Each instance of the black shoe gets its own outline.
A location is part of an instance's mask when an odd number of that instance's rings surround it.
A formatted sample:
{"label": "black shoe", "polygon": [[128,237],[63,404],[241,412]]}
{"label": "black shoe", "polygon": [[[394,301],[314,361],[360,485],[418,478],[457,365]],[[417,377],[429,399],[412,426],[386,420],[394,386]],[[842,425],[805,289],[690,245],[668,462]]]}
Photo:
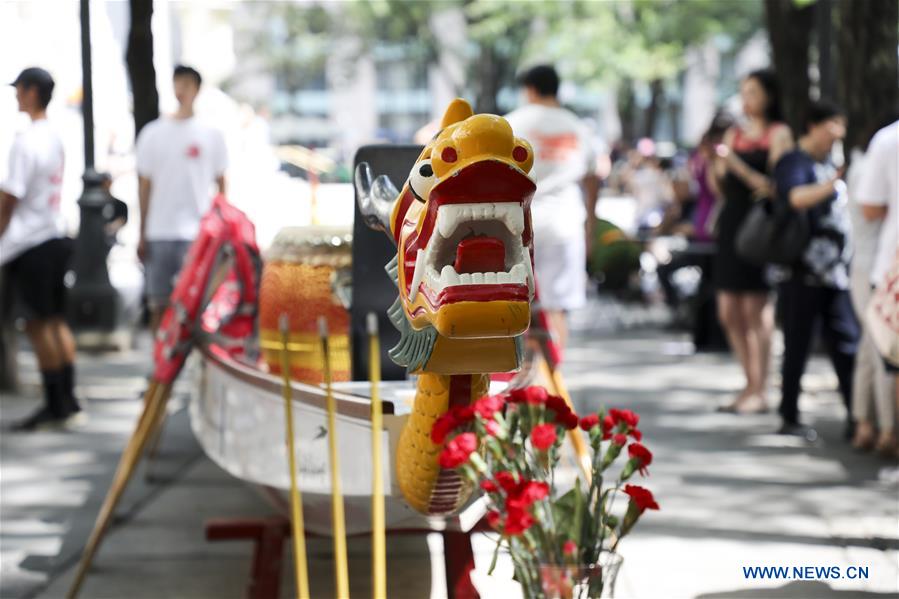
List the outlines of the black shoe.
{"label": "black shoe", "polygon": [[70,419],[75,414],[60,414],[46,406],[44,406],[25,419],[11,425],[10,430],[16,432],[33,432],[41,430],[47,430],[64,428]]}
{"label": "black shoe", "polygon": [[818,438],[818,433],[814,428],[798,423],[793,423],[785,422],[778,431],[778,434],[800,437],[810,443],[815,442]]}

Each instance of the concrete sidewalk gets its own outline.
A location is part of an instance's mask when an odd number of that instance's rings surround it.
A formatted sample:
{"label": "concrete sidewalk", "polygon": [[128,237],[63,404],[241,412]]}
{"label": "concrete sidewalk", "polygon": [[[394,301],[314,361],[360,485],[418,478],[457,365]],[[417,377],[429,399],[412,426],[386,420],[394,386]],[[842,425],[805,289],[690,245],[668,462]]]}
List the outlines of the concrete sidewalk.
{"label": "concrete sidewalk", "polygon": [[[818,358],[812,363],[801,405],[804,413],[818,428],[823,439],[813,447],[771,434],[778,424],[774,414],[746,417],[714,413],[715,404],[738,390],[741,375],[726,355],[690,355],[682,336],[657,330],[618,333],[584,330],[574,340],[566,358],[566,379],[580,410],[620,406],[639,411],[646,444],[655,454],[650,477],[642,482],[654,492],[663,509],[648,513],[634,533],[620,544],[624,560],[616,598],[746,597],[899,597],[899,489],[877,483],[877,470],[887,462],[853,452],[841,438],[843,412],[829,367]],[[0,440],[0,598],[63,597],[122,448],[137,415],[148,353],[144,350],[109,356],[84,356],[79,365],[81,395],[91,399],[89,424],[77,432],[28,435],[3,434]],[[144,481],[145,467],[130,488],[82,593],[83,598],[243,597],[252,549],[248,543],[206,543],[202,526],[206,518],[268,515],[271,508],[249,487],[227,476],[201,453],[189,431],[186,411],[175,403],[158,458],[149,467],[153,482]],[[388,543],[390,597],[442,597],[443,579],[440,540],[399,536]],[[743,566],[810,566],[867,567],[868,578],[861,580],[755,580],[744,577]],[[514,589],[501,575],[485,577],[492,547],[489,538],[478,539],[476,582],[487,597],[514,597]],[[309,547],[315,597],[332,597],[330,543],[315,540]],[[2,421],[26,414],[37,394],[35,368],[22,353],[24,396],[2,398]],[[353,596],[369,596],[367,541],[350,541]],[[291,596],[289,558],[284,569],[283,597]],[[180,383],[177,397],[186,398],[190,391],[188,382]]]}

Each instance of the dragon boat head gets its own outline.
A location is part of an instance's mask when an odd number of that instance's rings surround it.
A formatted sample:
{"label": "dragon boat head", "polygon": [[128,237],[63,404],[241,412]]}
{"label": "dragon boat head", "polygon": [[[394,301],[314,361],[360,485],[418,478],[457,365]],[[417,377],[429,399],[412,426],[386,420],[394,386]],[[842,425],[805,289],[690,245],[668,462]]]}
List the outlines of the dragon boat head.
{"label": "dragon boat head", "polygon": [[448,106],[438,133],[423,149],[402,189],[398,192],[384,175],[372,181],[367,165],[360,164],[355,177],[361,211],[370,225],[384,229],[397,245],[397,258],[386,267],[398,286],[399,298],[390,311],[391,320],[401,330],[401,343],[390,352],[393,359],[414,371],[423,370],[445,374],[510,371],[520,367],[521,337],[530,323],[530,302],[534,293],[532,226],[530,204],[536,185],[528,175],[535,159],[529,142],[515,136],[509,123],[499,115],[474,114],[468,102],[457,98]]}

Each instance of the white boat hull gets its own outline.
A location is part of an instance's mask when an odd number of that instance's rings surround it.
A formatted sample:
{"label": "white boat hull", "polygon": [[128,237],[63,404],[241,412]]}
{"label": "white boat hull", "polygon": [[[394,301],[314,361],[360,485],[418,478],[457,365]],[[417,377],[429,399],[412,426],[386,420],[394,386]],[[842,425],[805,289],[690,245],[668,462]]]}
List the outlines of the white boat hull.
{"label": "white boat hull", "polygon": [[[216,356],[213,352],[204,351],[198,374],[199,392],[190,405],[191,428],[208,456],[231,475],[258,486],[277,509],[289,514],[289,476],[285,431],[285,411],[280,381],[277,377],[234,361]],[[305,527],[310,533],[329,534],[331,530],[331,490],[324,391],[316,386],[292,383],[295,443],[299,486],[303,501]],[[370,404],[365,397],[346,392],[359,389],[359,384],[345,384],[335,394],[338,403],[337,428],[341,490],[344,497],[347,534],[362,534],[371,530],[371,496],[372,480]],[[386,520],[387,529],[442,529],[448,525],[466,530],[475,524],[482,510],[470,511],[448,521],[422,516],[407,506],[397,486],[392,455],[408,410],[401,389],[411,398],[413,388],[408,384],[387,383],[384,387],[384,408],[385,414],[382,435]]]}

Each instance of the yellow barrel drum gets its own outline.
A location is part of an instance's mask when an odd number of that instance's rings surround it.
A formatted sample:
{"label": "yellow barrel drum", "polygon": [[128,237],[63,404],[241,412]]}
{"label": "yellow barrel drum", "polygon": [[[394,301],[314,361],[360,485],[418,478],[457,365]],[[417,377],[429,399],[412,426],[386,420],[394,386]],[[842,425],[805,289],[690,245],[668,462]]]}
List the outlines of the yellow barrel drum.
{"label": "yellow barrel drum", "polygon": [[266,255],[261,284],[259,306],[260,339],[264,359],[272,373],[280,373],[280,337],[278,326],[280,315],[285,312],[289,317],[291,357],[291,378],[298,381],[316,384],[323,382],[322,361],[318,332],[318,319],[325,316],[329,331],[332,374],[333,381],[349,381],[351,376],[349,337],[350,316],[348,310],[349,271],[351,264],[351,233],[348,228],[315,226],[311,227],[290,227],[280,230]]}

